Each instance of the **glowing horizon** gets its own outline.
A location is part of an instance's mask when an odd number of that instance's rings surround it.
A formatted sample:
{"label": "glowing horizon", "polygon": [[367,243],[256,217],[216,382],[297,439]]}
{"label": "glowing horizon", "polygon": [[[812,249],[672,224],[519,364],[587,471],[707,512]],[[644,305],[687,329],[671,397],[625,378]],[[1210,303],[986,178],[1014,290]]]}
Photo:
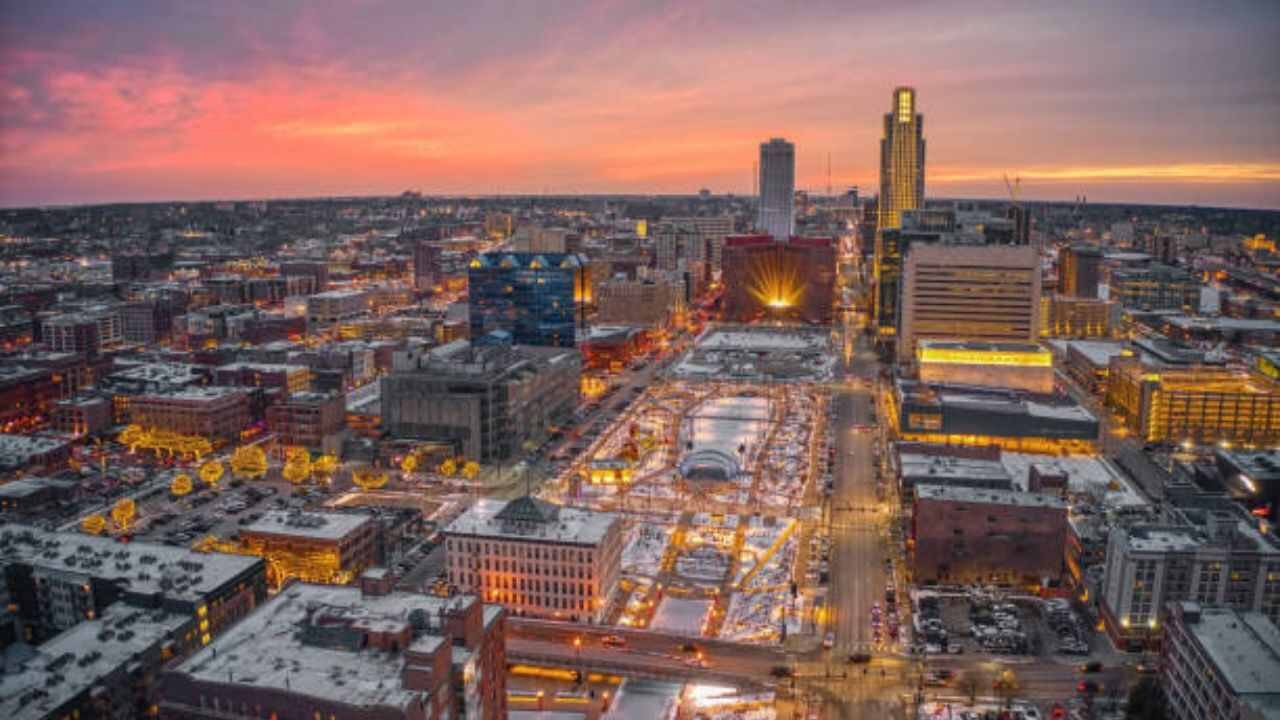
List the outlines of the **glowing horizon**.
{"label": "glowing horizon", "polygon": [[[879,136],[895,85],[914,85],[928,143],[927,196],[1005,198],[1004,174],[1021,177],[1023,198],[1265,207],[1280,208],[1280,98],[1273,87],[1280,5],[1242,0],[1213,6],[1145,0],[1149,12],[1099,1],[1056,7],[852,6],[819,0],[794,13],[705,0],[671,3],[450,4],[383,0],[330,7],[132,0],[98,6],[57,2],[10,4],[0,10],[0,205],[395,194],[412,188],[429,194],[652,193],[750,193],[756,149],[763,139],[783,135],[797,144],[797,187],[825,193],[829,152],[835,192],[855,183],[867,197],[878,190]],[[907,52],[900,51],[903,28],[943,28]]]}

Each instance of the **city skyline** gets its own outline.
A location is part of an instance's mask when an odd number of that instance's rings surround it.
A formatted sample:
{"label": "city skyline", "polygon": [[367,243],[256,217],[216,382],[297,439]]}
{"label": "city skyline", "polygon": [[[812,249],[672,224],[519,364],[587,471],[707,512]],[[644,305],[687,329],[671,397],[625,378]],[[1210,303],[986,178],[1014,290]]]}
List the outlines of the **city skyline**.
{"label": "city skyline", "polygon": [[[391,3],[333,9],[133,3],[89,9],[73,5],[8,6],[1,13],[0,205],[394,194],[410,188],[436,194],[638,193],[751,192],[753,152],[762,138],[783,136],[796,145],[796,188],[824,192],[830,153],[833,187],[875,188],[882,99],[897,85],[911,85],[924,95],[932,129],[927,180],[931,196],[1004,198],[1003,174],[1020,176],[1025,198],[1280,208],[1280,101],[1268,77],[1279,59],[1269,38],[1280,23],[1280,9],[1262,2],[1239,2],[1204,9],[1169,3],[1022,8],[987,3],[899,8],[812,5],[781,18],[760,8],[698,3],[661,6],[631,2],[607,8],[558,5],[529,9],[429,7]],[[900,54],[904,28],[944,27]]]}

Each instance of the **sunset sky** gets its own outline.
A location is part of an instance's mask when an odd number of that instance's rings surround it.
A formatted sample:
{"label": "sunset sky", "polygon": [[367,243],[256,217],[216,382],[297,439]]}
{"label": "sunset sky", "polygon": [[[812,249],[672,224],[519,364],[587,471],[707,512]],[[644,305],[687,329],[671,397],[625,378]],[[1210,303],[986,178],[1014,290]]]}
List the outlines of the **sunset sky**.
{"label": "sunset sky", "polygon": [[1028,198],[1177,203],[1280,208],[1280,1],[1147,1],[733,2],[377,1],[23,2],[0,0],[0,205],[401,193],[567,193],[749,191],[758,142],[779,135],[797,144],[797,186],[822,192],[830,152],[834,185],[876,192],[880,126],[895,84],[916,86],[928,141],[927,195],[1001,198],[1004,172],[1021,177]]}

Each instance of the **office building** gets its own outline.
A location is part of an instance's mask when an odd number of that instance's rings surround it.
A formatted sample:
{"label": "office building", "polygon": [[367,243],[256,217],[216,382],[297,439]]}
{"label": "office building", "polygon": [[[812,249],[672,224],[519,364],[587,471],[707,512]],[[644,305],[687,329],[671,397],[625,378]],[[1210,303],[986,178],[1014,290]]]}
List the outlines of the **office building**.
{"label": "office building", "polygon": [[900,87],[894,90],[892,111],[884,116],[881,149],[879,210],[878,231],[901,227],[901,211],[924,207],[925,141],[923,134],[923,115],[917,112],[917,97],[914,88]]}
{"label": "office building", "polygon": [[1071,341],[1066,344],[1066,353],[1063,367],[1067,375],[1081,387],[1096,396],[1100,397],[1105,395],[1110,369],[1111,359],[1129,351],[1124,343],[1096,341]]}
{"label": "office building", "polygon": [[830,323],[832,311],[835,281],[835,239],[792,237],[782,243],[767,235],[747,236],[731,236],[726,239],[723,262],[724,318],[731,322],[747,322],[761,318],[790,318],[816,324]]}
{"label": "office building", "polygon": [[701,237],[701,258],[694,258],[704,260],[710,273],[718,276],[722,268],[722,254],[725,238],[734,233],[734,218],[728,214],[719,216],[672,216],[663,218],[663,222],[678,227],[693,228]]}
{"label": "office building", "polygon": [[123,305],[120,311],[123,339],[128,342],[149,346],[169,339],[172,333],[174,314],[174,307],[168,299],[129,302]]}
{"label": "office building", "polygon": [[890,336],[898,333],[900,292],[904,257],[913,245],[947,243],[955,239],[957,218],[954,210],[932,209],[914,209],[900,211],[900,226],[877,232],[874,245],[873,271],[875,280],[873,300],[874,326],[880,335]]}
{"label": "office building", "polygon": [[760,232],[777,240],[789,238],[794,232],[795,172],[795,146],[781,138],[774,138],[760,145],[759,172],[760,191],[757,227]]}
{"label": "office building", "polygon": [[1023,390],[1032,393],[1051,394],[1054,390],[1053,356],[1048,350],[1036,344],[969,341],[922,340],[918,344],[916,359],[921,381],[929,384],[962,385]]}
{"label": "office building", "polygon": [[916,582],[954,584],[1017,583],[1038,584],[1042,581],[1059,579],[1063,573],[1067,523],[1066,502],[1054,495],[1017,491],[985,489],[936,484],[917,484],[914,491],[912,522],[914,578]]}
{"label": "office building", "polygon": [[267,580],[271,587],[278,588],[291,578],[311,583],[348,584],[376,562],[378,523],[371,514],[355,513],[311,512],[275,510],[266,512],[262,517],[239,530],[240,552],[264,558],[267,562]]}
{"label": "office building", "polygon": [[227,386],[263,388],[273,391],[277,396],[282,398],[294,393],[307,391],[311,385],[312,377],[310,368],[305,365],[269,363],[237,362],[219,366],[214,370],[214,384]]}
{"label": "office building", "polygon": [[577,622],[601,622],[619,577],[623,541],[622,522],[617,514],[554,505],[527,495],[510,501],[480,499],[444,529],[447,570],[450,584],[463,592],[478,594],[484,601],[501,603],[515,614]]}
{"label": "office building", "polygon": [[72,439],[58,435],[0,434],[0,473],[25,472],[42,470],[53,471],[65,467],[71,455]]}
{"label": "office building", "polygon": [[103,351],[117,347],[124,342],[123,329],[120,312],[114,308],[104,307],[59,315],[43,320],[41,334],[42,341],[55,352],[80,353],[91,359],[96,357]]}
{"label": "office building", "polygon": [[1195,602],[1184,601],[1171,604],[1160,663],[1160,686],[1165,698],[1166,711],[1172,720],[1269,720],[1280,716],[1280,630],[1273,621],[1258,613],[1222,608],[1203,607]]}
{"label": "office building", "polygon": [[596,290],[597,313],[596,323],[637,325],[648,328],[664,327],[680,319],[686,310],[686,288],[684,282],[675,277],[668,275],[644,280],[621,277],[604,281],[598,284]]}
{"label": "office building", "polygon": [[997,446],[984,446],[964,447],[908,442],[898,442],[894,447],[897,457],[898,481],[905,497],[918,485],[935,485],[979,489],[1014,490],[1012,477],[1001,460],[1001,449]]}
{"label": "office building", "polygon": [[1101,248],[1091,245],[1076,244],[1064,246],[1058,251],[1058,293],[1067,297],[1092,299],[1098,297],[1103,254]]}
{"label": "office building", "polygon": [[374,570],[362,577],[360,588],[298,583],[276,596],[212,644],[161,674],[157,716],[163,720],[314,720],[442,720],[449,717],[500,720],[506,717],[505,616],[503,609],[468,596],[439,597],[393,590],[385,571]]}
{"label": "office building", "polygon": [[303,447],[311,450],[336,453],[340,448],[346,421],[345,397],[341,392],[294,392],[288,398],[270,405],[266,410],[266,421],[268,429],[278,437],[280,444],[289,447]]}
{"label": "office building", "polygon": [[1121,309],[1118,303],[1096,298],[1081,298],[1055,294],[1041,297],[1041,336],[1052,338],[1109,338],[1119,333]]}
{"label": "office building", "polygon": [[574,349],[521,346],[474,346],[466,341],[457,341],[426,351],[412,350],[397,354],[393,372],[381,380],[381,414],[383,427],[394,436],[451,443],[457,454],[485,463],[507,460],[521,454],[524,443],[543,440],[552,429],[570,421],[579,401],[581,355]]}
{"label": "office building", "polygon": [[1157,642],[1170,604],[1179,601],[1193,601],[1201,605],[1259,612],[1274,622],[1280,621],[1280,549],[1274,536],[1259,530],[1254,519],[1238,505],[1224,497],[1200,496],[1170,497],[1164,516],[1160,521],[1114,525],[1109,533],[1099,609],[1107,632],[1120,648],[1137,648]]}
{"label": "office building", "polygon": [[441,263],[442,247],[438,244],[423,241],[414,246],[413,257],[414,288],[421,292],[433,291],[442,281]]}
{"label": "office building", "polygon": [[575,254],[553,253],[488,253],[472,259],[468,270],[470,331],[473,341],[483,342],[486,335],[496,332],[505,333],[515,344],[568,347],[575,346],[576,298],[585,294],[588,281],[585,258]]}
{"label": "office building", "polygon": [[129,422],[143,427],[171,430],[181,435],[202,437],[215,441],[236,441],[250,421],[250,404],[248,391],[239,388],[211,386],[207,387],[191,387],[170,392],[139,395],[128,399]]}
{"label": "office building", "polygon": [[1109,299],[1116,301],[1127,309],[1140,310],[1196,310],[1199,305],[1201,285],[1191,274],[1182,269],[1162,264],[1153,263],[1146,267],[1119,268],[1112,271],[1109,280]]}
{"label": "office building", "polygon": [[929,339],[1034,342],[1039,338],[1040,303],[1040,273],[1038,253],[1030,246],[968,246],[920,245],[912,248],[906,259],[902,289],[897,352],[900,363],[912,361],[918,340]]}
{"label": "office building", "polygon": [[37,428],[45,422],[55,401],[59,399],[60,389],[55,381],[55,373],[47,369],[15,365],[0,366],[0,432],[20,432]]}
{"label": "office building", "polygon": [[1112,357],[1107,373],[1106,405],[1115,411],[1128,430],[1147,443],[1229,443],[1272,446],[1280,442],[1280,383],[1259,373],[1199,363],[1177,366],[1144,354]]}
{"label": "office building", "polygon": [[309,331],[322,329],[343,321],[356,318],[366,313],[369,308],[369,298],[363,290],[335,290],[307,296],[307,327]]}
{"label": "office building", "polygon": [[95,437],[106,433],[113,427],[113,405],[109,395],[101,394],[75,397],[55,402],[50,414],[51,425],[58,432],[77,437]]}

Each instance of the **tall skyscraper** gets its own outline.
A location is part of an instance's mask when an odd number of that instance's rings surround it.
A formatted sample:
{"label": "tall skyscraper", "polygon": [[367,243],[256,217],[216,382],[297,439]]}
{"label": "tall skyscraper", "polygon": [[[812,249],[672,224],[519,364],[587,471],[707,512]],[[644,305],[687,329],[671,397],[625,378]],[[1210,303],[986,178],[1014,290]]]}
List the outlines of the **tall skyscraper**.
{"label": "tall skyscraper", "polygon": [[787,240],[793,233],[794,228],[795,152],[794,145],[781,138],[774,138],[760,145],[760,195],[757,227],[763,232],[772,236],[777,240]]}
{"label": "tall skyscraper", "polygon": [[924,201],[925,142],[923,136],[923,116],[916,112],[916,97],[914,88],[900,87],[895,90],[893,111],[885,115],[881,151],[880,194],[878,200],[873,269],[875,288],[875,325],[880,335],[891,335],[895,332],[899,272],[902,266],[901,248],[893,233],[902,227],[902,215],[904,211],[922,208]]}
{"label": "tall skyscraper", "polygon": [[923,207],[924,197],[925,157],[925,142],[923,134],[923,116],[916,112],[916,94],[914,88],[900,87],[894,90],[894,110],[884,116],[884,130],[881,142],[881,172],[880,176],[879,229],[900,227],[901,211]]}

